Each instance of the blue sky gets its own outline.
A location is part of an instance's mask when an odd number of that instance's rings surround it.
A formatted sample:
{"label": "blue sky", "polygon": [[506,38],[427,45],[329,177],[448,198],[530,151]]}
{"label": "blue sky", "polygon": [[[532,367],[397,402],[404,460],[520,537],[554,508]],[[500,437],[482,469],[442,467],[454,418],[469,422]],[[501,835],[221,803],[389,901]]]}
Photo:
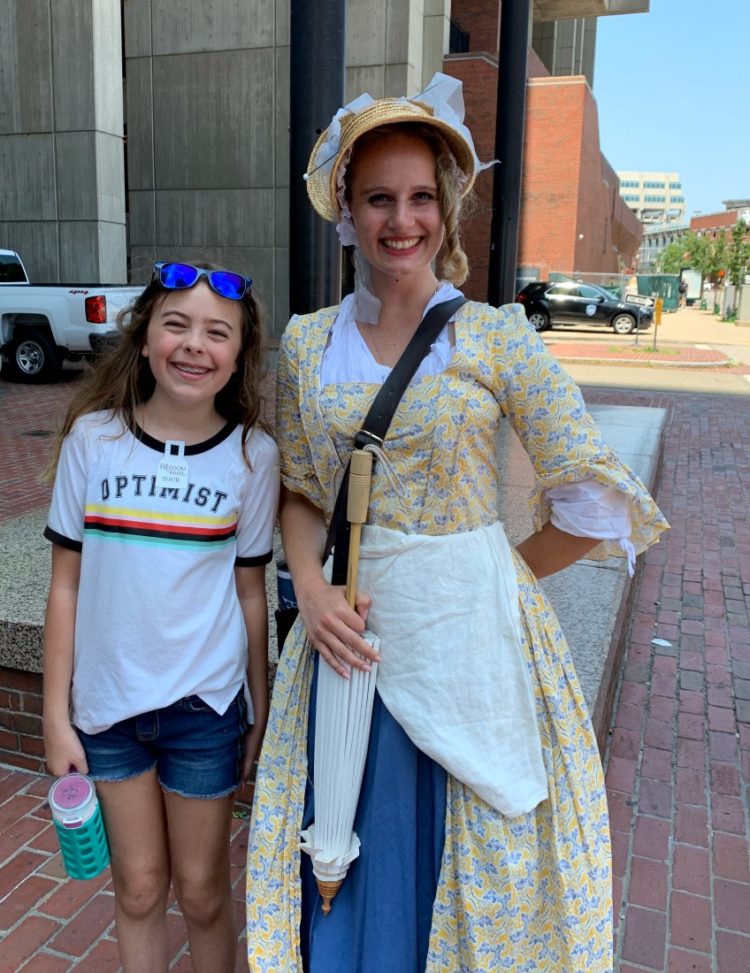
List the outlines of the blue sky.
{"label": "blue sky", "polygon": [[724,211],[723,199],[750,198],[750,0],[651,0],[649,13],[603,17],[598,21],[593,91],[598,106],[601,148],[615,170],[659,170],[679,172],[689,213]]}

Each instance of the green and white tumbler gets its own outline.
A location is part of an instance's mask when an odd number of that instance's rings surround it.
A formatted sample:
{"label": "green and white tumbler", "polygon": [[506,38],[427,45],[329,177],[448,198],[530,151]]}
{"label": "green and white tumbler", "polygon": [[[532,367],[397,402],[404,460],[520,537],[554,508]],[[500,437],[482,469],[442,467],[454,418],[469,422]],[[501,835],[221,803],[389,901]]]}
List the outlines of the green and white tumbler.
{"label": "green and white tumbler", "polygon": [[49,803],[62,854],[64,864],[69,877],[76,879],[90,879],[100,874],[109,863],[109,849],[102,816],[94,785],[90,778],[78,773],[71,773],[57,779],[49,791]]}

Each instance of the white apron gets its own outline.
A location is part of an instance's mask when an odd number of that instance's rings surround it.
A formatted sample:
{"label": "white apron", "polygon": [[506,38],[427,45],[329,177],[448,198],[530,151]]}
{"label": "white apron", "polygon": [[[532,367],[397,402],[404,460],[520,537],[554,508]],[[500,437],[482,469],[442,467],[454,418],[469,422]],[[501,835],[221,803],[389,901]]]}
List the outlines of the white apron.
{"label": "white apron", "polygon": [[514,816],[530,811],[549,795],[530,679],[522,653],[517,582],[511,550],[500,522],[477,530],[443,536],[408,534],[377,526],[365,526],[362,537],[358,589],[374,598],[366,624],[380,639],[381,662],[377,675],[377,688],[386,707],[418,747],[503,815]]}

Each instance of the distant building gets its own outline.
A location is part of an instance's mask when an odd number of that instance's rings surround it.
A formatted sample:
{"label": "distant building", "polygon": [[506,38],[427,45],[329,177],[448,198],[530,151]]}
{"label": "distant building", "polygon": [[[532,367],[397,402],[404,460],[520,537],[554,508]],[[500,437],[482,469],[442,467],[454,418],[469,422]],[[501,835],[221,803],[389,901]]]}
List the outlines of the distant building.
{"label": "distant building", "polygon": [[637,259],[637,271],[642,272],[648,272],[656,269],[659,256],[665,248],[679,239],[689,228],[686,222],[671,221],[663,223],[644,224],[643,238]]}
{"label": "distant building", "polygon": [[700,235],[704,235],[715,238],[730,230],[740,219],[750,226],[750,199],[742,199],[738,200],[723,200],[726,209],[717,213],[709,214],[700,214],[693,216],[690,222],[690,229]]}
{"label": "distant building", "polygon": [[[289,186],[303,174],[289,171],[290,0],[253,3],[230,0],[74,0],[3,0],[0,43],[0,246],[20,250],[32,278],[38,281],[83,280],[148,282],[155,259],[208,260],[251,275],[269,313],[271,334],[279,335],[289,317]],[[641,237],[641,226],[618,195],[616,175],[600,151],[596,105],[591,92],[597,16],[648,12],[650,0],[533,0],[532,44],[528,49],[528,97],[519,264],[543,277],[551,270],[612,272],[630,266]],[[464,80],[469,123],[482,159],[494,158],[500,0],[390,0],[384,5],[346,0],[346,100],[365,91],[374,97],[419,92],[439,68]],[[481,299],[487,292],[492,175],[488,170],[477,179],[478,210],[466,231],[473,273],[466,293]]]}
{"label": "distant building", "polygon": [[683,194],[681,178],[678,173],[672,172],[634,171],[617,171],[620,182],[620,195],[637,217],[644,225],[651,224],[685,223],[687,216],[687,207]]}
{"label": "distant building", "polygon": [[[616,274],[633,268],[643,228],[619,195],[617,176],[600,149],[597,106],[591,90],[595,54],[596,18],[587,14],[628,14],[648,10],[645,0],[622,0],[618,5],[587,0],[535,0],[527,69],[526,114],[517,280],[546,279],[551,272]],[[494,155],[500,14],[501,0],[451,0],[451,18],[460,28],[461,40],[444,59],[444,71],[463,81],[468,125],[473,134],[480,159],[491,159]],[[465,223],[463,235],[472,275],[463,288],[470,298],[486,299],[490,244],[492,173],[482,173],[475,184],[476,207],[473,216]]]}

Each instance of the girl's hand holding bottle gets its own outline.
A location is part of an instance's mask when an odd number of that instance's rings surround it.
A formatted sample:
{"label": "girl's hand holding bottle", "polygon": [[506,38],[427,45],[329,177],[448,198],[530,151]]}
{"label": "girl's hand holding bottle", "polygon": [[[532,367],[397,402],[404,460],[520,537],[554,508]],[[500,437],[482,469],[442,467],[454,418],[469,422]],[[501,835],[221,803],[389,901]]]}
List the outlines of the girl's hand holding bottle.
{"label": "girl's hand holding bottle", "polygon": [[44,741],[46,761],[49,773],[58,778],[72,771],[87,775],[89,769],[84,750],[77,734],[68,719],[62,720],[56,723],[45,716],[44,723]]}

